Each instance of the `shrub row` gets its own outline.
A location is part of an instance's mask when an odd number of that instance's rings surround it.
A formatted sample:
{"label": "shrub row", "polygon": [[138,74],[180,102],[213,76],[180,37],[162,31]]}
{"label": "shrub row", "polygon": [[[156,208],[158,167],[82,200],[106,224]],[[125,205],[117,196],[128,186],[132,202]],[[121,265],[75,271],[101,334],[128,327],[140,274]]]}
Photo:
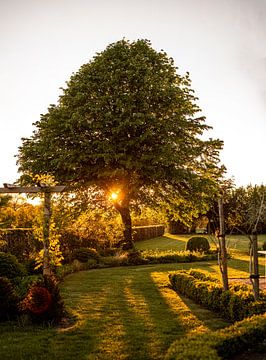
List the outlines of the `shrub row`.
{"label": "shrub row", "polygon": [[142,251],[141,255],[143,259],[148,260],[150,264],[165,263],[184,263],[200,261],[205,261],[216,260],[217,258],[217,252],[213,253],[205,254],[201,252],[179,251],[168,250],[162,251],[148,250],[144,250],[146,251]]}
{"label": "shrub row", "polygon": [[236,323],[226,328],[217,331],[191,335],[175,342],[171,345],[165,357],[165,360],[211,360],[228,359],[237,354],[243,352],[243,351],[260,343],[265,339],[266,333],[266,314],[261,315],[256,315]]}
{"label": "shrub row", "polygon": [[[266,293],[261,293],[260,300],[255,302],[252,291],[249,287],[245,285],[233,284],[229,285],[229,291],[223,291],[222,285],[215,279],[209,276],[205,277],[201,272],[182,270],[168,276],[173,289],[209,309],[219,313],[224,317],[231,321],[238,321],[255,314],[261,314],[265,312],[266,306]],[[200,273],[197,276],[196,273]]]}
{"label": "shrub row", "polygon": [[164,225],[151,225],[147,226],[137,226],[132,228],[133,238],[134,242],[139,241],[157,237],[163,236],[164,232]]}

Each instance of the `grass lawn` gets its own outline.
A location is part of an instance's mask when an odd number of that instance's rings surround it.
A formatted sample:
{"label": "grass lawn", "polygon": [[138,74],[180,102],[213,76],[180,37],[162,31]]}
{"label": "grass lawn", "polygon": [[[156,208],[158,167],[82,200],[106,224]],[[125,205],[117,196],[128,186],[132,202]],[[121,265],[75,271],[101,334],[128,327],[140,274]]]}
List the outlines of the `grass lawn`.
{"label": "grass lawn", "polygon": [[[67,306],[78,319],[75,323],[65,328],[58,329],[27,326],[19,326],[15,323],[0,324],[0,359],[28,360],[35,359],[93,360],[100,359],[120,360],[125,359],[129,360],[162,359],[171,343],[179,337],[183,337],[192,332],[201,332],[209,329],[213,330],[229,325],[225,321],[209,311],[201,308],[190,301],[179,296],[167,287],[169,272],[179,269],[186,269],[193,268],[205,270],[219,277],[218,267],[215,261],[207,262],[179,264],[167,264],[143,266],[110,268],[80,272],[67,276],[61,286],[64,299]],[[248,256],[243,253],[229,262],[229,276],[233,277],[248,276]],[[160,240],[154,239],[155,246],[159,248],[161,243],[167,250],[166,243],[180,246],[185,244],[186,237],[167,236]],[[138,243],[138,247],[144,244],[151,247],[152,241]],[[263,270],[264,259],[262,259],[261,270]]]}

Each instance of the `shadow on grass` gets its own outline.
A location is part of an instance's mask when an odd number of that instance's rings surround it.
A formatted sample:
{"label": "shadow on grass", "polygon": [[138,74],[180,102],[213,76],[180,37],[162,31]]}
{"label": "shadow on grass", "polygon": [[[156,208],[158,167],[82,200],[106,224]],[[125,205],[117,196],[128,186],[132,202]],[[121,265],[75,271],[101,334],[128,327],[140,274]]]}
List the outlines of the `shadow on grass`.
{"label": "shadow on grass", "polygon": [[208,271],[213,271],[213,263],[189,263],[185,264],[170,264],[94,270],[72,274],[66,278],[62,287],[62,291],[66,304],[77,317],[77,323],[68,328],[62,329],[30,329],[10,330],[0,340],[0,357],[4,359],[27,359],[86,360],[101,360],[162,359],[166,351],[173,341],[193,330],[213,328],[211,322],[216,320],[212,315],[201,312],[168,288],[168,272],[184,268],[199,267]]}

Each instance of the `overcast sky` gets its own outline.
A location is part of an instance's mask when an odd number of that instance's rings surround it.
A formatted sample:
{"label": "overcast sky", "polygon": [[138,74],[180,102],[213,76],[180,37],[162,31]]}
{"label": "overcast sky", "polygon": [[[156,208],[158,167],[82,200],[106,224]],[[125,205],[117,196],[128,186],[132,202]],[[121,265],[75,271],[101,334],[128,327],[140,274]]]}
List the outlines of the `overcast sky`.
{"label": "overcast sky", "polygon": [[41,113],[45,113],[49,104],[56,103],[61,92],[59,88],[64,86],[70,75],[91,59],[95,53],[105,49],[107,45],[123,38],[134,40],[141,38],[149,39],[156,50],[164,49],[173,58],[180,74],[188,71],[192,80],[192,87],[195,91],[207,123],[214,127],[209,137],[218,137],[224,141],[224,149],[221,154],[221,158],[228,170],[228,176],[234,176],[237,185],[257,184],[266,183],[266,0],[89,0],[0,0],[0,187],[3,182],[14,182],[18,177],[15,156],[22,137],[29,137],[33,130],[32,122],[38,121]]}

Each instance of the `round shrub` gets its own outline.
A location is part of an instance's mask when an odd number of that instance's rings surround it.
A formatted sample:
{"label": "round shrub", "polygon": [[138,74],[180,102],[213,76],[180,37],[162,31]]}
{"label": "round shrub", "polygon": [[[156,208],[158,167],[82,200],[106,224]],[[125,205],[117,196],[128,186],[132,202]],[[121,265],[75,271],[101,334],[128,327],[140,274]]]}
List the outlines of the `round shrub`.
{"label": "round shrub", "polygon": [[73,251],[73,259],[75,259],[83,263],[90,261],[88,260],[93,260],[97,263],[99,262],[99,258],[100,258],[98,253],[95,249],[91,248],[78,248]]}
{"label": "round shrub", "polygon": [[25,298],[21,304],[21,308],[24,313],[28,314],[33,323],[59,323],[62,319],[65,314],[65,308],[63,300],[60,293],[57,280],[52,276],[43,276],[43,278],[37,281],[30,287],[28,292]]}
{"label": "round shrub", "polygon": [[208,252],[210,248],[210,246],[207,238],[203,237],[195,236],[189,239],[186,245],[186,250],[190,251],[191,252]]}
{"label": "round shrub", "polygon": [[4,277],[0,277],[0,321],[9,320],[15,317],[18,313],[18,305],[19,299],[11,282],[8,278]]}
{"label": "round shrub", "polygon": [[22,265],[20,264],[15,256],[8,253],[0,252],[0,276],[6,277],[10,279],[13,279],[24,275],[25,271]]}

